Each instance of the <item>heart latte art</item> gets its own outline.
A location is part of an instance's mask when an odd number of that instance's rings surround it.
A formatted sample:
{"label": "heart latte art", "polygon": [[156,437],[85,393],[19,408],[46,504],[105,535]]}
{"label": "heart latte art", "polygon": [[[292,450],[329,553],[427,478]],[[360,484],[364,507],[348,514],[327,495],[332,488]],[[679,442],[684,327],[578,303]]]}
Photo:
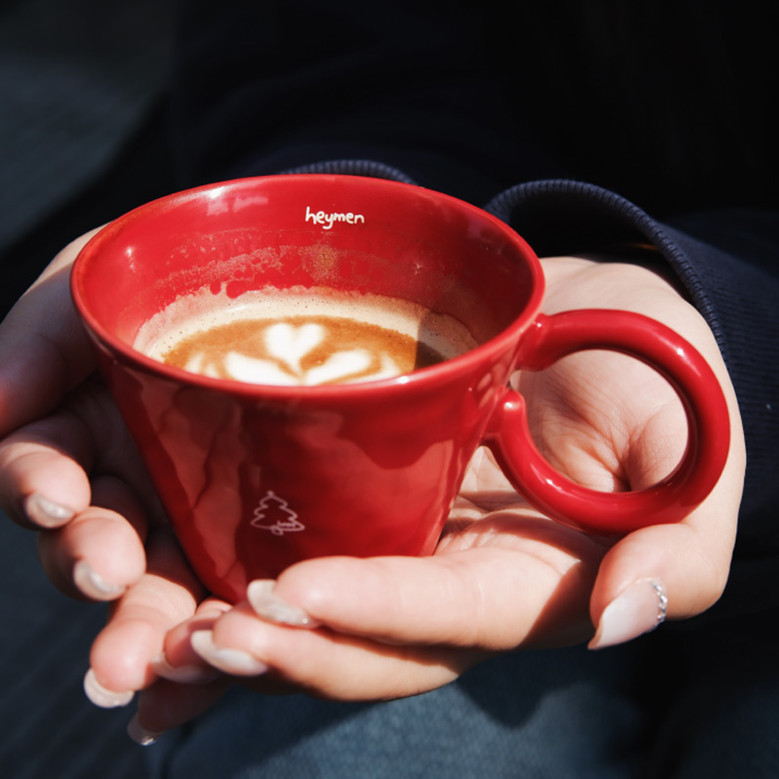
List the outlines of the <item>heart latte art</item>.
{"label": "heart latte art", "polygon": [[302,317],[293,317],[287,320],[248,319],[212,328],[184,339],[162,356],[163,362],[203,375],[260,384],[307,386],[388,378],[441,361],[443,357],[406,335],[374,325],[358,323],[348,319],[319,317],[312,321]]}
{"label": "heart latte art", "polygon": [[[431,365],[462,353],[473,346],[472,339],[463,326],[448,317],[433,314],[413,304],[374,296],[356,299],[343,297],[280,294],[276,296],[266,295],[193,317],[166,328],[146,345],[135,344],[155,359],[193,373],[255,384],[306,386],[360,382],[389,378]],[[168,312],[167,319],[177,319]]]}

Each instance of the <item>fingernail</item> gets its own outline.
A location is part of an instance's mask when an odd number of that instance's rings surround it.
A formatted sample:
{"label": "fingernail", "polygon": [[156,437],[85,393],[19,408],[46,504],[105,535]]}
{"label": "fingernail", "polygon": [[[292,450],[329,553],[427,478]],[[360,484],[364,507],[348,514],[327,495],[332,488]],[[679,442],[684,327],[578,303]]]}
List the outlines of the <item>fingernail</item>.
{"label": "fingernail", "polygon": [[635,582],[606,607],[602,615],[595,635],[589,644],[589,649],[598,649],[623,643],[655,629],[665,620],[667,611],[667,594],[662,584],[655,580],[646,579]]}
{"label": "fingernail", "polygon": [[190,638],[193,649],[211,665],[228,674],[244,676],[256,676],[264,673],[269,669],[266,664],[249,654],[241,650],[217,647],[213,640],[213,632],[209,630],[194,631]]}
{"label": "fingernail", "polygon": [[127,734],[133,741],[142,746],[148,746],[154,744],[164,732],[150,731],[143,727],[139,721],[137,712],[127,725]]}
{"label": "fingernail", "polygon": [[302,609],[287,603],[274,594],[275,580],[257,580],[250,583],[247,589],[247,598],[255,613],[262,618],[274,623],[288,626],[310,628],[315,628],[320,624]]}
{"label": "fingernail", "polygon": [[33,493],[24,500],[24,510],[31,521],[45,528],[51,529],[60,527],[76,515],[73,510],[51,500],[38,493]]}
{"label": "fingernail", "polygon": [[124,593],[126,587],[109,583],[101,576],[95,572],[89,564],[80,559],[75,565],[73,571],[73,576],[74,582],[82,593],[96,600],[114,600]]}
{"label": "fingernail", "polygon": [[204,685],[220,677],[220,673],[211,667],[205,668],[201,666],[193,665],[188,665],[172,666],[163,652],[152,660],[152,668],[157,675],[168,680],[183,684],[196,685]]}
{"label": "fingernail", "polygon": [[134,696],[134,691],[128,691],[120,692],[109,690],[104,687],[99,683],[93,670],[90,668],[84,678],[83,686],[85,694],[90,701],[97,706],[103,708],[115,708],[128,705]]}

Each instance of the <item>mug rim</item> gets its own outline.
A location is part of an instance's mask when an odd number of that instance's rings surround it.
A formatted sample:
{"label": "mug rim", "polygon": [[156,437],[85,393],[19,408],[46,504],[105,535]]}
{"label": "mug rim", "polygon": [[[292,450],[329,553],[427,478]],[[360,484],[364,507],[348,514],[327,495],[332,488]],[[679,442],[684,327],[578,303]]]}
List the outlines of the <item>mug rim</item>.
{"label": "mug rim", "polygon": [[[453,196],[414,184],[385,179],[345,174],[296,173],[245,177],[211,183],[170,193],[142,204],[114,219],[98,231],[79,252],[71,268],[70,290],[73,303],[91,338],[116,359],[179,383],[243,396],[290,400],[332,399],[399,390],[422,383],[445,381],[454,375],[470,372],[483,361],[492,362],[491,357],[513,349],[512,360],[515,364],[521,336],[537,317],[545,291],[545,280],[539,259],[527,242],[509,225],[483,209]],[[127,226],[147,216],[195,199],[220,193],[227,189],[251,188],[282,178],[287,184],[295,180],[351,180],[363,187],[405,189],[416,197],[423,196],[452,206],[490,224],[521,250],[520,254],[531,273],[533,287],[525,304],[508,326],[483,343],[461,354],[438,363],[389,378],[321,385],[281,385],[254,383],[206,376],[175,367],[148,356],[111,332],[92,311],[84,280],[92,263],[97,261],[102,247],[119,236]]]}

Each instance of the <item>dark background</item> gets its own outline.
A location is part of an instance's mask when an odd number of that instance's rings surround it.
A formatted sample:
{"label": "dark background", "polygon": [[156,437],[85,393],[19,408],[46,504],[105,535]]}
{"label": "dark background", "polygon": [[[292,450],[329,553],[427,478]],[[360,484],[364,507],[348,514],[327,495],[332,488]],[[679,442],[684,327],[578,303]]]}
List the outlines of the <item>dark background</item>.
{"label": "dark background", "polygon": [[73,238],[167,189],[169,161],[162,128],[172,53],[172,0],[133,0],[132,4],[115,0],[0,0],[0,265],[3,314],[60,248]]}
{"label": "dark background", "polygon": [[[167,163],[157,131],[172,48],[170,0],[66,0],[0,0],[0,285],[3,315],[59,249],[76,236],[163,190]],[[124,732],[134,707],[106,712],[95,707],[84,696],[81,685],[88,666],[89,644],[105,619],[104,610],[66,599],[48,583],[37,563],[34,536],[0,516],[0,772],[7,779],[103,779],[142,779],[146,774],[141,761],[142,748],[133,744]]]}

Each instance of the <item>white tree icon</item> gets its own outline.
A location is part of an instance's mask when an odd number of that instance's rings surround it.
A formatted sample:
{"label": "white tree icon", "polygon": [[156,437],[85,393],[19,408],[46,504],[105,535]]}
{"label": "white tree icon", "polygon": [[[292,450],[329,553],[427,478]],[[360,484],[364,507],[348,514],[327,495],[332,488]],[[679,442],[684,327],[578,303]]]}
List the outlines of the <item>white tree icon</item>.
{"label": "white tree icon", "polygon": [[305,529],[304,525],[298,521],[298,514],[291,509],[286,501],[276,495],[273,491],[269,490],[254,510],[250,525],[256,528],[270,531],[274,535],[280,536],[289,532],[299,532]]}

